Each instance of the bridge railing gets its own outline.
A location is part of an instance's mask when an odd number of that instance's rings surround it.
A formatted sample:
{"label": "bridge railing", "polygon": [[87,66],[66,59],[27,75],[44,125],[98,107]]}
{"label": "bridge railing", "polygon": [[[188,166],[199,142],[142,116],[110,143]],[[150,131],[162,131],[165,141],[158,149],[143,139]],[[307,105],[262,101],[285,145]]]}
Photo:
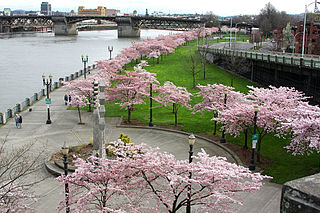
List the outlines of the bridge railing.
{"label": "bridge railing", "polygon": [[320,58],[316,57],[299,57],[291,55],[287,55],[274,53],[260,53],[252,51],[234,50],[229,49],[211,48],[198,47],[199,51],[206,51],[210,53],[216,54],[220,54],[229,56],[233,56],[237,57],[246,58],[254,60],[258,60],[277,63],[283,64],[287,64],[297,66],[301,66],[313,68],[319,68],[320,70]]}

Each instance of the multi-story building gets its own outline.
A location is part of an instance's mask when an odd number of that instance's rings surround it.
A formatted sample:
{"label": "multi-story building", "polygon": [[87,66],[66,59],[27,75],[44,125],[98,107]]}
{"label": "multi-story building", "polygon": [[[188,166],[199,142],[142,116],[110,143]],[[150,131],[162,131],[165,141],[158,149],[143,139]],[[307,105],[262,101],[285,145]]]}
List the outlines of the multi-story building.
{"label": "multi-story building", "polygon": [[51,6],[52,5],[47,2],[42,2],[41,4],[41,8],[40,13],[44,15],[52,15]]}
{"label": "multi-story building", "polygon": [[[308,21],[306,22],[305,33],[304,54],[313,54],[320,55],[320,48],[319,50],[320,44],[320,24],[319,22]],[[302,52],[303,38],[304,32],[303,34],[304,28],[304,21],[301,21],[297,23],[297,27],[295,31],[294,32],[295,51],[296,53],[300,53]]]}
{"label": "multi-story building", "polygon": [[78,9],[78,15],[89,16],[106,16],[106,8],[101,6],[98,6],[97,9],[85,9],[85,7],[83,6],[79,6]]}
{"label": "multi-story building", "polygon": [[106,9],[106,16],[117,16],[117,14],[120,14],[120,10],[114,9]]}

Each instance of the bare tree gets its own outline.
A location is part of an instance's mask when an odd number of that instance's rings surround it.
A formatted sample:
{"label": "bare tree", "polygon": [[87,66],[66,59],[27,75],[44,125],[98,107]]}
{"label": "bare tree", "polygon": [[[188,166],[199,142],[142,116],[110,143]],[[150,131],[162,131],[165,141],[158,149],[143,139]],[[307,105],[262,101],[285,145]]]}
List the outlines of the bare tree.
{"label": "bare tree", "polygon": [[231,73],[230,86],[233,87],[234,79],[235,75],[242,75],[242,74],[250,71],[250,66],[251,68],[249,61],[240,57],[237,57],[235,54],[235,48],[233,45],[232,50],[233,50],[231,55],[229,56],[224,56],[224,60],[222,60],[222,66]]}
{"label": "bare tree", "polygon": [[199,53],[195,50],[190,49],[189,48],[190,54],[185,57],[184,64],[184,69],[192,74],[193,81],[193,85],[192,89],[196,88],[196,76],[201,70],[201,57]]}
{"label": "bare tree", "polygon": [[36,153],[35,155],[32,151],[35,142],[30,143],[19,147],[9,147],[6,142],[7,140],[7,136],[0,144],[0,206],[1,212],[20,212],[25,211],[29,209],[28,203],[34,200],[34,196],[30,193],[26,192],[34,185],[42,180],[44,180],[37,176],[38,178],[31,177],[31,175],[39,171],[39,169],[43,167],[43,161],[42,156],[43,150]]}

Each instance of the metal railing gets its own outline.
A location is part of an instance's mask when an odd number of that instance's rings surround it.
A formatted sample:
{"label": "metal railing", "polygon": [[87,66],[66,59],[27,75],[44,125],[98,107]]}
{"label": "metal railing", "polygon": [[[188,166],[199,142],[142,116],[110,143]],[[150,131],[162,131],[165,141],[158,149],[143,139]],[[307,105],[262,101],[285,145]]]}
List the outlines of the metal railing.
{"label": "metal railing", "polygon": [[[27,98],[22,102],[17,104],[13,107],[6,110],[8,111],[4,112],[0,112],[0,124],[5,124],[9,118],[13,118],[15,114],[20,112],[26,108],[32,105],[42,97],[46,95],[44,89],[41,89],[38,93],[34,93],[34,95],[29,98]],[[56,89],[59,88],[63,85],[63,81],[68,81],[76,79],[81,76],[83,75],[83,71],[81,69],[80,71],[65,77],[66,78],[59,78],[59,82],[54,82],[52,86],[52,89]],[[96,63],[89,67],[91,68],[89,70],[95,69],[97,67]]]}
{"label": "metal railing", "polygon": [[267,53],[260,53],[252,51],[232,50],[228,49],[210,48],[198,47],[199,51],[206,51],[210,53],[227,55],[245,58],[264,61],[285,64],[293,65],[298,66],[303,66],[313,68],[320,68],[320,58],[318,57],[300,57],[293,55],[289,54]]}

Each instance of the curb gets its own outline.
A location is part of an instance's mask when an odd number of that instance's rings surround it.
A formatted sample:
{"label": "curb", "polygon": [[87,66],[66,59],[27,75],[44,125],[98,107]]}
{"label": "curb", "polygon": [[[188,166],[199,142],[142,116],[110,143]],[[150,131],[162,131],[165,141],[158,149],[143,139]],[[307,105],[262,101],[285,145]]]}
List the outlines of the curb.
{"label": "curb", "polygon": [[[157,127],[141,126],[122,125],[121,126],[122,119],[122,115],[119,124],[116,125],[116,128],[136,128],[154,130],[163,131],[167,132],[171,132],[184,135],[190,135],[190,133],[188,132],[181,131],[177,130],[161,128]],[[223,145],[217,142],[212,140],[205,137],[194,134],[196,138],[199,138],[215,145],[221,148],[229,154],[230,154],[236,163],[238,165],[245,166],[236,153],[235,153],[231,150]]]}

